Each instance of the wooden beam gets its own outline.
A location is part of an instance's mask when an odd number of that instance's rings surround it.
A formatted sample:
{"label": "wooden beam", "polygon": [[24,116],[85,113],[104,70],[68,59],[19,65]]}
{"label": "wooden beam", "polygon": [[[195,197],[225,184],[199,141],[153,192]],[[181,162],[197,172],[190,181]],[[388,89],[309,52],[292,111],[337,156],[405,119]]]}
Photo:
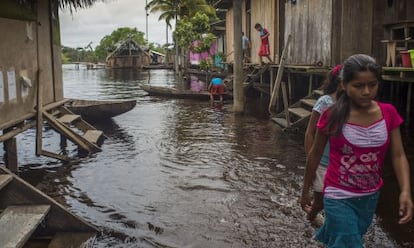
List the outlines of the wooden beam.
{"label": "wooden beam", "polygon": [[276,77],[276,80],[273,89],[270,89],[271,97],[268,109],[269,113],[272,114],[272,108],[274,107],[277,100],[280,88],[280,86],[283,74],[284,68],[286,62],[286,58],[288,50],[289,45],[293,36],[289,35],[281,56],[280,63]]}
{"label": "wooden beam", "polygon": [[7,140],[12,138],[20,133],[21,133],[27,130],[36,126],[36,122],[33,121],[29,123],[25,123],[22,127],[18,127],[11,130],[0,136],[0,142],[3,142]]}
{"label": "wooden beam", "polygon": [[42,150],[41,153],[41,155],[57,159],[68,162],[70,161],[70,158],[67,156],[54,153],[48,151]]}
{"label": "wooden beam", "polygon": [[285,82],[282,82],[282,92],[284,107],[285,113],[287,124],[287,128],[290,128],[291,124],[289,110],[289,106],[287,93],[286,84]]}
{"label": "wooden beam", "polygon": [[42,103],[43,105],[42,99],[43,95],[42,91],[43,91],[42,83],[40,81],[40,69],[38,69],[37,72],[37,107],[36,112],[37,110],[36,117],[36,123],[37,121],[36,130],[36,155],[39,156],[41,155],[42,147],[43,124],[42,107],[43,109]]}
{"label": "wooden beam", "polygon": [[233,89],[234,87],[233,94],[233,103],[234,101],[233,110],[237,113],[242,113],[244,110],[244,101],[243,70],[243,64],[241,59],[242,57],[242,12],[240,0],[233,0],[233,33],[234,59],[234,74]]}
{"label": "wooden beam", "polygon": [[18,172],[18,168],[17,147],[16,138],[10,138],[12,139],[8,139],[4,144],[5,144],[5,149],[6,153],[5,157],[6,167],[13,172],[16,173]]}

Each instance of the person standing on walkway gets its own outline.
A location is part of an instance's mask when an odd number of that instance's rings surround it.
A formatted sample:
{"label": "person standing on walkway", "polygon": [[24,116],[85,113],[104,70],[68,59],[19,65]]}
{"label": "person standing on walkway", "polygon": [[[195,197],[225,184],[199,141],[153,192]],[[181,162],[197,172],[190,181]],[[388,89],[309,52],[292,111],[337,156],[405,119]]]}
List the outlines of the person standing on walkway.
{"label": "person standing on walkway", "polygon": [[260,64],[263,65],[263,61],[262,57],[266,57],[269,61],[271,63],[273,63],[272,59],[270,57],[270,51],[269,38],[268,38],[270,34],[267,29],[263,28],[260,23],[256,23],[255,25],[255,29],[259,32],[261,40],[261,44],[258,55],[259,55],[260,60]]}
{"label": "person standing on walkway", "polygon": [[325,222],[317,232],[315,238],[329,248],[340,247],[363,247],[363,236],[371,224],[378,201],[379,191],[383,184],[382,173],[382,168],[385,156],[389,147],[393,166],[400,187],[399,206],[399,224],[406,224],[412,219],[413,205],[411,194],[409,165],[404,151],[399,127],[403,121],[393,105],[375,101],[377,94],[379,81],[381,77],[381,68],[372,57],[362,54],[350,56],[344,63],[341,72],[341,87],[338,93],[336,102],[323,113],[318,121],[315,139],[308,155],[300,204],[303,210],[308,212],[312,207],[309,191],[328,139],[330,144],[329,163],[324,182],[324,194]]}
{"label": "person standing on walkway", "polygon": [[[339,83],[339,75],[342,65],[336,65],[328,74],[325,82],[322,87],[324,94],[316,102],[312,110],[312,113],[306,130],[304,143],[306,155],[309,155],[310,150],[314,140],[317,127],[316,126],[321,114],[335,102]],[[329,141],[325,147],[320,163],[316,171],[315,179],[313,182],[313,201],[312,208],[307,211],[307,217],[309,221],[317,226],[323,225],[322,224],[319,218],[314,219],[323,208],[323,184],[329,160]]]}
{"label": "person standing on walkway", "polygon": [[251,45],[250,42],[249,38],[246,36],[244,32],[242,32],[242,43],[243,57],[243,61],[244,63],[249,62],[250,52]]}

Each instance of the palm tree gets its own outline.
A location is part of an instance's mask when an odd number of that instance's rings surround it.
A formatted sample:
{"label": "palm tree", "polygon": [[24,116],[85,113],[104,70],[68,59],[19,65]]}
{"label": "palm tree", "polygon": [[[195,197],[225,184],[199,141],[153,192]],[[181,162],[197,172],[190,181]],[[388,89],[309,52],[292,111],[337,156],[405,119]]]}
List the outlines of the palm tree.
{"label": "palm tree", "polygon": [[[215,11],[213,7],[206,2],[206,0],[151,0],[145,8],[149,8],[151,13],[158,12],[162,12],[158,20],[165,20],[166,24],[167,34],[167,41],[168,39],[168,28],[171,28],[171,21],[175,19],[175,24],[181,18],[187,17],[190,18],[194,16],[197,12],[201,12],[205,13],[210,16],[215,16]],[[179,48],[177,44],[175,44],[176,56],[176,65],[175,70],[178,71],[178,65],[180,62],[178,54],[179,54]]]}
{"label": "palm tree", "polygon": [[207,0],[151,0],[146,7],[149,8],[151,13],[158,12],[162,12],[158,20],[165,20],[167,25],[167,26],[171,28],[171,21],[174,20],[176,21],[180,18],[186,17],[190,18],[194,16],[197,12],[201,12],[205,13],[210,16],[214,16],[215,12],[214,8],[205,1]]}
{"label": "palm tree", "polygon": [[161,15],[160,15],[158,20],[161,21],[161,20],[165,20],[166,24],[166,42],[168,45],[168,29],[172,27],[171,23],[172,19],[177,21],[178,17],[178,10],[177,12],[178,6],[178,0],[153,0],[148,3],[149,4],[145,7],[150,10],[151,13],[157,12],[161,12]]}

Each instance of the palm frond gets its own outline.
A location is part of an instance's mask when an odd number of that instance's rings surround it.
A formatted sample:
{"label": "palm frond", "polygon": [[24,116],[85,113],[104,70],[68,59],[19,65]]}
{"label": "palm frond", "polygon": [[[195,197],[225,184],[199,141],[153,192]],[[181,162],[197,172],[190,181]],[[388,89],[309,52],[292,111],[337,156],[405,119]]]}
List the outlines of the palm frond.
{"label": "palm frond", "polygon": [[[58,4],[61,9],[68,9],[71,11],[82,8],[86,8],[91,6],[95,3],[99,1],[105,2],[104,1],[106,0],[57,0]],[[37,1],[35,0],[19,0],[17,1],[21,4],[29,4],[27,3],[33,4]]]}

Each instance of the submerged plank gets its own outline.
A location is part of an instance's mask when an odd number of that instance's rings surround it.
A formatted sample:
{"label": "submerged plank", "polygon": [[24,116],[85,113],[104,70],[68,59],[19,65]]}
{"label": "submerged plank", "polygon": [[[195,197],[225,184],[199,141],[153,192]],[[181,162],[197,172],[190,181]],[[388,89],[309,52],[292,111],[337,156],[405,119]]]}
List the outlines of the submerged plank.
{"label": "submerged plank", "polygon": [[79,115],[66,114],[61,117],[57,119],[59,121],[66,124],[71,124],[80,119],[80,115]]}
{"label": "submerged plank", "polygon": [[1,189],[5,186],[12,180],[12,176],[10,175],[4,174],[0,174],[0,189]]}
{"label": "submerged plank", "polygon": [[80,248],[87,247],[88,244],[93,243],[96,233],[82,232],[64,232],[60,233],[57,233],[53,238],[48,247],[49,248],[63,248],[61,247],[70,248]]}
{"label": "submerged plank", "polygon": [[311,115],[311,112],[303,108],[289,108],[289,112],[290,112],[300,117],[301,118],[305,118]]}
{"label": "submerged plank", "polygon": [[97,144],[99,140],[103,134],[103,132],[99,130],[87,130],[83,136],[83,138],[84,138],[90,142],[96,144]]}
{"label": "submerged plank", "polygon": [[311,107],[313,107],[315,104],[317,100],[313,99],[301,99],[300,101],[305,104]]}
{"label": "submerged plank", "polygon": [[30,205],[28,206],[11,206],[5,209],[5,210],[0,216],[0,247],[5,248],[17,248],[22,247],[45,217],[51,207],[48,205]]}

